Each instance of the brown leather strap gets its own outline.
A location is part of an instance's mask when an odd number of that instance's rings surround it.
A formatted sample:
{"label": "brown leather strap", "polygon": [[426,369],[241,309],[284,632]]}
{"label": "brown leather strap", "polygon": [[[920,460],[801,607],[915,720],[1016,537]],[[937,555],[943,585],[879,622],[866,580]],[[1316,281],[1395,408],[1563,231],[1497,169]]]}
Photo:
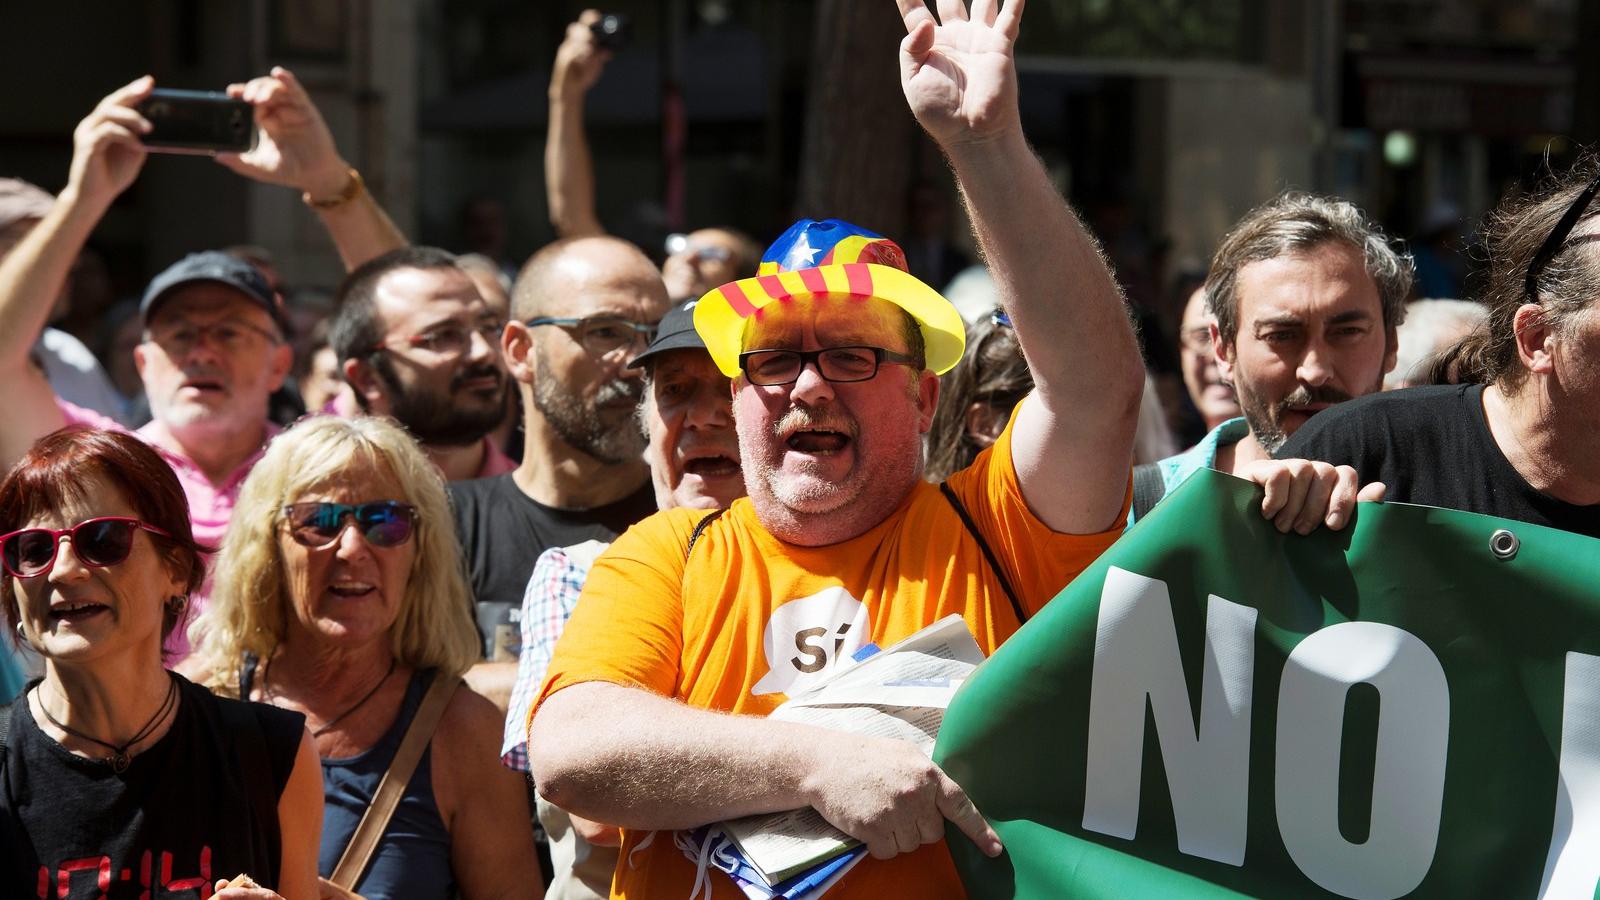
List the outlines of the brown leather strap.
{"label": "brown leather strap", "polygon": [[453,693],[462,680],[459,676],[437,675],[422,701],[375,793],[373,800],[362,817],[329,880],[344,890],[352,890],[365,871],[399,801]]}

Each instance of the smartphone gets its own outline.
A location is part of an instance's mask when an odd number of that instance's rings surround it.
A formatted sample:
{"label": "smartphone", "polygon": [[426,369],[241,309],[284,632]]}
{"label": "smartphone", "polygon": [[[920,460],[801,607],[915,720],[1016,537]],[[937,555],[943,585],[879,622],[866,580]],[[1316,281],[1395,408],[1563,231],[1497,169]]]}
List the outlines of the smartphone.
{"label": "smartphone", "polygon": [[615,52],[625,48],[631,38],[631,22],[627,16],[619,14],[606,14],[590,25],[597,47]]}
{"label": "smartphone", "polygon": [[157,88],[139,105],[139,111],[154,127],[142,139],[148,150],[164,152],[206,154],[246,152],[254,146],[256,137],[252,106],[245,101],[232,98],[222,93]]}

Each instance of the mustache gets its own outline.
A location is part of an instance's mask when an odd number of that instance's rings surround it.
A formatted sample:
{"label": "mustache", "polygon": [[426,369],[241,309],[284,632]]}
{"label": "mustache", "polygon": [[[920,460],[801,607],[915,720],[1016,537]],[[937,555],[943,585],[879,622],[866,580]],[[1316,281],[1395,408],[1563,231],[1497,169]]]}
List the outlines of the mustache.
{"label": "mustache", "polygon": [[597,390],[593,401],[595,405],[608,405],[621,402],[637,403],[642,399],[643,389],[642,381],[635,379],[627,379],[617,378],[605,383]]}
{"label": "mustache", "polygon": [[466,381],[482,378],[494,378],[498,384],[503,384],[506,376],[503,371],[491,365],[484,364],[466,368],[456,372],[451,378],[451,390],[459,389]]}
{"label": "mustache", "polygon": [[853,440],[858,436],[859,426],[854,419],[829,407],[818,409],[803,407],[795,407],[786,413],[772,425],[774,437],[780,441],[800,431],[829,431],[844,434]]}
{"label": "mustache", "polygon": [[1353,399],[1352,395],[1331,386],[1309,387],[1302,385],[1277,404],[1279,411],[1320,403],[1337,404]]}

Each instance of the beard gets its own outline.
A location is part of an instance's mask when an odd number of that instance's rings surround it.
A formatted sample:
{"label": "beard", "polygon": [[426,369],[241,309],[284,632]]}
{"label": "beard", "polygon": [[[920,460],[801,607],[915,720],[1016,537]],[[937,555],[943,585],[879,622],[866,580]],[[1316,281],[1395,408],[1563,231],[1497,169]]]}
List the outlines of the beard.
{"label": "beard", "polygon": [[1291,435],[1283,429],[1284,414],[1289,410],[1317,403],[1338,404],[1352,399],[1352,395],[1336,388],[1327,386],[1309,387],[1303,384],[1280,401],[1273,402],[1261,398],[1241,384],[1235,384],[1235,393],[1243,415],[1259,445],[1270,455],[1275,455]]}
{"label": "beard", "polygon": [[[418,388],[406,388],[398,384],[392,370],[387,371],[381,356],[377,370],[389,388],[391,396],[391,415],[407,429],[423,445],[458,447],[475,444],[496,428],[505,418],[507,381],[503,372],[492,366],[479,366],[460,370],[452,375],[448,392],[442,395]],[[481,407],[474,404],[458,404],[455,399],[462,383],[481,377],[497,377],[498,384],[492,400]]]}
{"label": "beard", "polygon": [[[537,360],[533,394],[534,405],[560,438],[569,445],[608,465],[614,465],[642,457],[646,442],[633,413],[642,395],[642,381],[617,378],[602,384],[588,402],[556,380],[542,357]],[[609,425],[600,414],[600,407],[624,403],[628,405],[629,413]]]}

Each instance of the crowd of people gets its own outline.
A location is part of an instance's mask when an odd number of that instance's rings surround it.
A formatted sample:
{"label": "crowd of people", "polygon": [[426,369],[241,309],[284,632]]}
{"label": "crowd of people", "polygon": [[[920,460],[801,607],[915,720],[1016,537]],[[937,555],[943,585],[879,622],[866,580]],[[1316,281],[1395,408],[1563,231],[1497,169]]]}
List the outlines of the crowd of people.
{"label": "crowd of people", "polygon": [[242,176],[301,192],[347,267],[325,321],[295,321],[259,252],[199,248],[152,278],[137,305],[132,359],[149,417],[132,424],[88,350],[50,325],[72,268],[99,221],[144,165],[148,76],[110,93],[78,126],[66,185],[56,197],[13,179],[0,184],[0,428],[0,608],[15,637],[0,658],[0,757],[0,877],[17,895],[75,897],[160,888],[226,898],[736,896],[732,881],[711,883],[670,832],[756,813],[811,807],[871,852],[835,895],[959,897],[945,823],[992,857],[1003,847],[961,788],[914,745],[766,719],[786,696],[826,677],[867,646],[885,647],[952,613],[990,654],[1184,479],[1208,467],[1261,485],[1261,514],[1286,533],[1347,526],[1359,501],[1397,500],[1466,509],[1600,537],[1597,260],[1588,240],[1599,177],[1582,168],[1495,214],[1483,298],[1416,301],[1413,260],[1364,213],[1340,198],[1286,192],[1233,226],[1183,311],[1174,359],[1205,437],[1178,453],[1114,272],[1022,136],[1014,57],[1022,3],[897,0],[908,32],[897,53],[908,108],[950,161],[982,256],[989,299],[969,318],[912,270],[896,241],[839,219],[800,220],[766,249],[729,227],[680,235],[660,266],[597,219],[582,102],[607,62],[584,13],[556,56],[545,170],[557,239],[507,275],[498,261],[409,244],[343,156],[304,87],[284,68],[227,89],[255,109],[258,144],[217,160]]}

